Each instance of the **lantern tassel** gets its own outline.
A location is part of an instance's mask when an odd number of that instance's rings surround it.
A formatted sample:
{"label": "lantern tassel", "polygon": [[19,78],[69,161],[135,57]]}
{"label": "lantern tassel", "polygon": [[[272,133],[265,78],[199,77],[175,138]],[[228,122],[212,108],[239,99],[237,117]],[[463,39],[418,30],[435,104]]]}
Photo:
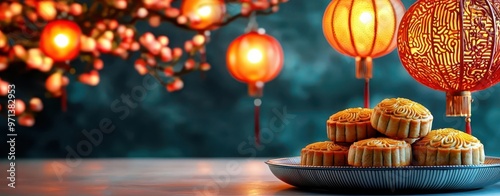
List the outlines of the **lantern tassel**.
{"label": "lantern tassel", "polygon": [[64,76],[62,77],[61,78],[61,85],[62,83],[61,92],[61,107],[63,112],[66,112],[67,110],[67,92],[64,80]]}
{"label": "lantern tassel", "polygon": [[62,111],[65,112],[67,111],[67,93],[65,85],[64,88],[63,86],[61,90],[62,92],[61,103]]}
{"label": "lantern tassel", "polygon": [[61,107],[63,112],[66,112],[68,104],[67,105],[66,96],[66,91],[65,87],[63,87],[61,101]]}
{"label": "lantern tassel", "polygon": [[248,86],[248,91],[249,95],[255,98],[254,101],[254,126],[255,142],[256,146],[260,146],[260,106],[262,103],[261,99],[259,98],[263,96],[263,91],[264,83],[259,81],[260,82],[249,83]]}
{"label": "lantern tassel", "polygon": [[[200,52],[200,59],[202,63],[206,62],[207,58],[206,57],[206,49],[204,46],[202,52]],[[205,71],[201,71],[200,74],[200,76],[201,80],[205,80],[206,79],[206,75]],[[200,65],[201,67],[201,62]]]}
{"label": "lantern tassel", "polygon": [[373,64],[372,59],[371,57],[357,57],[356,60],[356,78],[361,79],[365,79],[364,99],[364,106],[365,108],[369,108],[369,101],[370,97],[369,88],[369,81],[372,77],[372,68]]}
{"label": "lantern tassel", "polygon": [[[66,112],[67,110],[67,93],[66,84],[64,80],[65,76],[61,77],[62,82],[61,80],[62,85],[61,92],[62,93],[61,98],[61,107],[63,112]],[[68,60],[61,64],[60,64],[62,68],[63,69],[67,71],[71,70],[70,69],[70,61]]]}
{"label": "lantern tassel", "polygon": [[470,117],[472,112],[471,107],[472,99],[471,92],[469,91],[462,91],[458,92],[446,92],[446,116],[453,117]]}
{"label": "lantern tassel", "polygon": [[260,106],[262,102],[259,98],[256,98],[254,101],[254,126],[255,142],[256,146],[259,146],[260,144]]}
{"label": "lantern tassel", "polygon": [[365,81],[364,98],[364,107],[366,108],[370,108],[370,93],[369,78],[366,78]]}
{"label": "lantern tassel", "polygon": [[466,133],[472,135],[472,131],[471,122],[470,116],[468,116],[465,118],[466,124]]}

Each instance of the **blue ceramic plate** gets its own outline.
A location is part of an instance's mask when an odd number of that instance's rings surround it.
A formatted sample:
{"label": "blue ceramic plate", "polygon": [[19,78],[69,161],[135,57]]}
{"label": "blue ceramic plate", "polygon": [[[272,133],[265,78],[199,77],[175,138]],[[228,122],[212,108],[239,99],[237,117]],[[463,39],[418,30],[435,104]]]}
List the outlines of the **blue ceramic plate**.
{"label": "blue ceramic plate", "polygon": [[398,190],[466,190],[482,188],[496,183],[500,181],[500,158],[496,157],[486,157],[485,164],[480,165],[425,166],[384,167],[367,167],[363,168],[359,167],[343,166],[306,166],[300,165],[300,157],[273,159],[266,162],[273,174],[282,181],[296,187],[310,189],[373,189]]}

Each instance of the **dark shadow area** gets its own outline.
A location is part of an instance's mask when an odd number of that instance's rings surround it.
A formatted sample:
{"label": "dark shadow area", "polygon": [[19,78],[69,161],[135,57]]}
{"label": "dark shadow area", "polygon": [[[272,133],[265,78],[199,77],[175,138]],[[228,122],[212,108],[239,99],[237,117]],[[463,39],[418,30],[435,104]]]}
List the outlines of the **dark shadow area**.
{"label": "dark shadow area", "polygon": [[275,194],[278,195],[304,195],[315,194],[324,195],[410,195],[433,194],[448,194],[452,193],[471,194],[472,191],[480,190],[482,189],[462,190],[410,190],[412,189],[404,190],[399,190],[375,189],[333,189],[329,190],[319,189],[311,189],[291,187],[291,188],[281,190]]}

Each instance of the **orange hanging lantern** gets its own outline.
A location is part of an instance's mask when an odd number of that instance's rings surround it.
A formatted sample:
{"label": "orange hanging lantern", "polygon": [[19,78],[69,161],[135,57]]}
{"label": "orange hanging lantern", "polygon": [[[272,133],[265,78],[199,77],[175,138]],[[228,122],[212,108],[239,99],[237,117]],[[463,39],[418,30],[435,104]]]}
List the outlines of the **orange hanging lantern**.
{"label": "orange hanging lantern", "polygon": [[403,65],[410,75],[415,79],[426,86],[433,89],[446,92],[446,116],[466,116],[466,133],[471,133],[470,121],[471,111],[471,92],[485,89],[497,83],[500,76],[499,47],[500,41],[498,37],[500,29],[498,10],[493,5],[500,6],[500,1],[484,0],[480,1],[460,0],[421,0],[412,5],[404,17],[399,28],[398,42],[399,54]]}
{"label": "orange hanging lantern", "polygon": [[365,79],[365,107],[369,108],[369,81],[372,77],[372,59],[386,55],[391,52],[396,48],[396,40],[397,28],[404,14],[405,10],[403,3],[399,0],[386,0],[382,1],[376,0],[332,0],[324,12],[323,21],[323,31],[325,37],[333,48],[342,54],[356,58],[356,77],[359,79]]}
{"label": "orange hanging lantern", "polygon": [[194,29],[199,30],[211,30],[217,28],[217,23],[219,23],[224,19],[226,11],[224,0],[182,0],[181,11],[182,15],[189,17],[190,21],[189,26]]}
{"label": "orange hanging lantern", "polygon": [[230,45],[227,52],[227,67],[231,75],[237,80],[248,84],[249,95],[256,98],[254,102],[255,106],[255,129],[256,143],[259,144],[259,107],[261,103],[260,98],[263,94],[263,87],[265,83],[274,79],[280,72],[283,66],[284,58],[282,47],[278,41],[271,36],[267,35],[261,31],[250,31],[234,40]]}
{"label": "orange hanging lantern", "polygon": [[81,30],[79,26],[75,23],[71,21],[67,20],[54,20],[56,21],[49,22],[44,28],[41,34],[40,43],[39,47],[43,53],[51,58],[55,61],[66,61],[71,60],[76,57],[79,53],[80,47],[80,40]]}

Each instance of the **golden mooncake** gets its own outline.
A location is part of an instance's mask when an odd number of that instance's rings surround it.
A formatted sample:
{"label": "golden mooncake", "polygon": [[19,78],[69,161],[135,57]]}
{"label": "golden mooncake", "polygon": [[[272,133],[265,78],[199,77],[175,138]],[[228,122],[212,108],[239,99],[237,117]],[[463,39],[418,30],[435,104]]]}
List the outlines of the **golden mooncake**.
{"label": "golden mooncake", "polygon": [[330,140],[336,143],[351,143],[356,141],[374,137],[376,136],[377,132],[371,125],[370,120],[373,110],[366,108],[350,108],[333,114],[327,121],[327,135]]}
{"label": "golden mooncake", "polygon": [[301,165],[324,166],[343,166],[347,164],[347,155],[349,147],[336,144],[330,141],[323,142],[318,142],[310,144],[301,150]]}
{"label": "golden mooncake", "polygon": [[432,130],[427,136],[416,142],[412,145],[414,165],[424,166],[445,165],[472,165],[483,164],[485,160],[484,146],[476,137],[458,130],[450,128]]}
{"label": "golden mooncake", "polygon": [[388,99],[385,99],[374,107],[371,119],[371,125],[378,131],[382,133],[386,136],[395,139],[403,139],[411,143],[422,137],[426,136],[432,128],[433,117],[431,113],[427,108],[416,102],[403,98],[392,98]]}
{"label": "golden mooncake", "polygon": [[350,146],[348,154],[348,164],[352,166],[365,167],[372,167],[391,166],[395,167],[400,166],[407,166],[411,164],[411,145],[405,141],[388,138],[378,137],[380,138],[372,138],[359,141],[355,142]]}

